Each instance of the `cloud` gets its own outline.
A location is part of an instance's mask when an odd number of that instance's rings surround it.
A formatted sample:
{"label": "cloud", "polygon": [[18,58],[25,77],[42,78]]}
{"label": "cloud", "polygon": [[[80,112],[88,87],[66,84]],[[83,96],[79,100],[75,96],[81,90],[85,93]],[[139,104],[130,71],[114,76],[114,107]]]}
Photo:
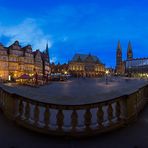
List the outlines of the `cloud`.
{"label": "cloud", "polygon": [[[102,2],[94,0],[96,2],[81,1],[76,0],[73,2],[68,1],[70,0],[66,0],[67,2],[60,1],[60,4],[50,1],[51,5],[39,5],[38,11],[34,11],[34,7],[30,10],[31,4],[27,7],[23,6],[18,8],[17,2],[12,8],[12,4],[9,9],[0,6],[1,13],[0,16],[0,40],[3,41],[3,37],[8,38],[6,43],[4,39],[4,44],[8,45],[12,44],[15,40],[19,40],[22,45],[31,44],[34,50],[38,48],[42,50],[45,49],[45,45],[48,39],[50,49],[50,53],[51,61],[62,62],[68,61],[72,57],[75,52],[86,53],[92,52],[100,57],[104,63],[106,62],[114,64],[115,57],[109,59],[106,55],[115,55],[117,43],[118,39],[120,39],[122,44],[122,48],[126,51],[127,47],[127,43],[129,39],[131,40],[133,45],[134,51],[138,50],[137,51],[137,56],[138,58],[138,53],[145,56],[146,52],[140,52],[140,50],[147,51],[147,38],[148,30],[147,23],[148,14],[146,6],[140,7],[141,5],[133,4],[136,3],[132,1],[133,5],[124,1],[119,4],[114,0],[110,3],[106,2],[109,0],[102,1]],[[32,18],[28,18],[29,15]]]}
{"label": "cloud", "polygon": [[57,57],[52,56],[50,59],[50,63],[57,62],[58,62],[58,61]]}
{"label": "cloud", "polygon": [[37,49],[44,50],[46,46],[47,41],[48,41],[48,45],[50,49],[52,45],[52,41],[50,36],[45,34],[39,26],[37,21],[35,19],[27,18],[24,21],[17,25],[13,26],[3,26],[1,23],[0,30],[1,34],[0,35],[0,39],[3,35],[4,36],[10,39],[8,41],[6,46],[8,46],[14,42],[15,40],[19,40],[22,45],[31,44],[33,48],[33,49]]}
{"label": "cloud", "polygon": [[[45,50],[47,42],[48,42],[48,46],[50,49],[53,45],[53,42],[50,35],[45,34],[42,29],[41,29],[39,25],[41,24],[34,19],[30,18],[26,18],[26,19],[17,25],[5,26],[1,24],[0,25],[0,32],[1,32],[0,36],[0,40],[4,37],[6,37],[8,39],[6,43],[6,46],[10,46],[15,40],[18,40],[21,44],[22,46],[26,46],[28,44],[32,45],[33,50],[38,49],[42,50],[41,51]],[[51,62],[57,62],[57,57],[51,54]]]}

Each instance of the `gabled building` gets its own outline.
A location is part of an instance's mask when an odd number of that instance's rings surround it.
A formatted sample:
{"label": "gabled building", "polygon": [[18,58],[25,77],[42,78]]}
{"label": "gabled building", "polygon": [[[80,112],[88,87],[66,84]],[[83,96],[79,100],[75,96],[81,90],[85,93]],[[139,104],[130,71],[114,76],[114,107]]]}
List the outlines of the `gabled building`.
{"label": "gabled building", "polygon": [[0,43],[0,79],[8,79],[9,72],[8,67],[8,49],[3,46],[4,45]]}
{"label": "gabled building", "polygon": [[57,63],[59,64],[51,63],[50,68],[51,66],[51,73],[54,74],[59,74],[57,73],[64,74],[68,74],[68,71],[69,65],[65,63],[63,64]]}
{"label": "gabled building", "polygon": [[23,70],[19,68],[21,68],[21,64],[20,62],[21,60],[24,61],[23,51],[21,47],[22,46],[20,46],[18,41],[15,41],[14,43],[7,48],[8,52],[8,65],[9,75],[11,75],[11,77],[15,77],[16,78],[20,76],[22,71]]}
{"label": "gabled building", "polygon": [[24,74],[26,74],[32,76],[37,73],[38,75],[42,75],[47,74],[48,71],[50,74],[50,67],[48,53],[46,52],[42,53],[41,51],[37,50],[33,52],[32,49],[31,45],[28,45],[22,48],[18,41],[15,41],[13,44],[8,47],[4,47],[1,43],[0,46],[0,79],[6,80],[10,77],[15,79],[19,77]]}
{"label": "gabled building", "polygon": [[35,73],[37,73],[39,75],[43,75],[43,65],[42,54],[39,50],[35,50],[37,51],[33,52],[34,56],[34,67]]}
{"label": "gabled building", "polygon": [[105,65],[103,64],[102,63],[97,56],[94,56],[90,54],[86,55],[88,54],[75,54],[71,61],[69,63],[69,73],[74,76],[79,77],[95,77],[103,75],[105,72]]}
{"label": "gabled building", "polygon": [[20,68],[22,72],[23,75],[25,71],[25,74],[33,75],[34,73],[34,57],[31,45],[28,45],[22,48],[23,54],[23,56],[19,58],[22,59],[18,62],[20,62],[20,66],[22,66]]}

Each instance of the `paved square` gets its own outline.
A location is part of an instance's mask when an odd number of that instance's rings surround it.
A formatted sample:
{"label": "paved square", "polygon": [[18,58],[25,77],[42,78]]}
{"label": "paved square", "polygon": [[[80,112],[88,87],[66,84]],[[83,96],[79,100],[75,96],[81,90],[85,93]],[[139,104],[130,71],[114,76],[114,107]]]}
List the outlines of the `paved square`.
{"label": "paved square", "polygon": [[61,82],[50,82],[50,84],[36,88],[26,86],[12,85],[8,85],[2,86],[6,89],[11,92],[13,92],[32,99],[39,100],[43,102],[47,102],[57,104],[71,105],[82,104],[92,103],[110,99],[123,95],[131,93],[135,91],[139,88],[147,84],[148,82],[145,80],[121,78],[113,77],[108,79],[108,84],[107,86],[104,78],[85,78],[87,79],[79,78],[73,78],[67,81]]}

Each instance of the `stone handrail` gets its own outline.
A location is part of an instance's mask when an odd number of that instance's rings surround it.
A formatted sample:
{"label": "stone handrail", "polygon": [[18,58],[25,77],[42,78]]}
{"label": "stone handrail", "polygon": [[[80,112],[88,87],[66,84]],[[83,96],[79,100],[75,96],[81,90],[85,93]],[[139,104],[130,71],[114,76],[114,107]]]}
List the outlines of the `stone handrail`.
{"label": "stone handrail", "polygon": [[143,87],[130,94],[121,96],[113,99],[96,103],[77,105],[65,105],[46,103],[28,98],[15,94],[8,92],[2,88],[0,88],[0,107],[6,116],[8,118],[15,121],[18,124],[29,129],[39,132],[53,135],[57,135],[80,136],[88,136],[108,131],[119,128],[132,121],[135,120],[139,112],[143,109],[146,102],[146,98],[148,98],[148,85]]}

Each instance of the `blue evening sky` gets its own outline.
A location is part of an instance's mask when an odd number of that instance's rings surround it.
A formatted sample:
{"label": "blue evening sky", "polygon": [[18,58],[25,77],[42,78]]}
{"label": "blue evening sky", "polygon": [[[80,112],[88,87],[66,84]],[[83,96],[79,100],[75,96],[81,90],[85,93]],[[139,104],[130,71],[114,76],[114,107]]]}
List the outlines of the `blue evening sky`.
{"label": "blue evening sky", "polygon": [[130,40],[132,44],[134,53],[134,57],[148,57],[148,46],[147,42],[148,38],[148,10],[147,8],[148,4],[148,0],[117,0],[51,0],[0,0],[0,42],[7,46],[14,42],[15,40],[19,40],[22,46],[28,44],[32,45],[33,49],[37,49],[44,50],[48,40],[49,46],[50,54],[52,61],[59,62],[66,62],[72,58],[75,53],[90,53],[99,57],[102,62],[109,66],[115,66],[115,56],[117,44],[118,40],[120,40],[123,51],[124,59],[126,58],[126,53],[128,41]]}

